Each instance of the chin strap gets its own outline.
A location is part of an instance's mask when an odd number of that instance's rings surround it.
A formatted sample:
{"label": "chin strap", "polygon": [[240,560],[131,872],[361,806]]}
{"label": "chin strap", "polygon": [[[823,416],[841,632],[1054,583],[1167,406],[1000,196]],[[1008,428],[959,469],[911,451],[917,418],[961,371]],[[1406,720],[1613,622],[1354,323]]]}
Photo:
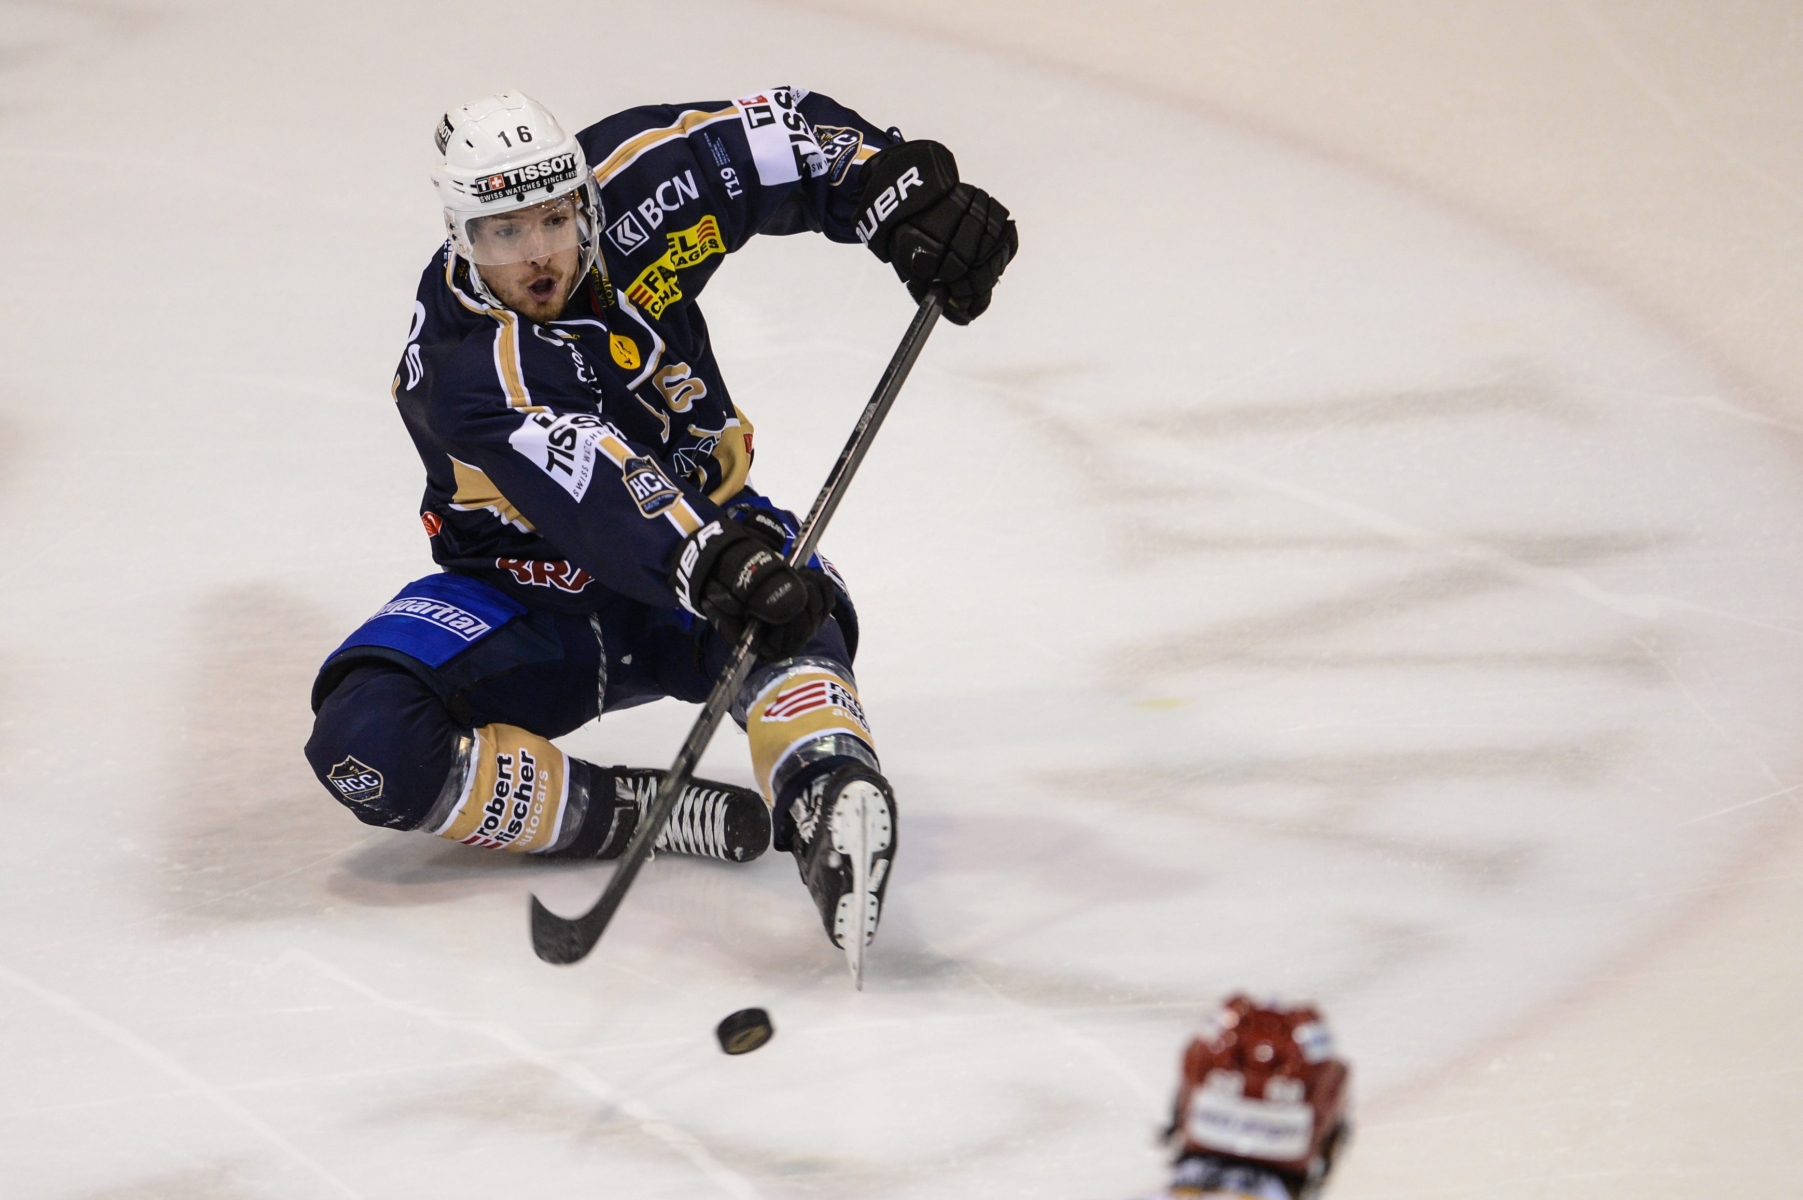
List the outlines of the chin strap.
{"label": "chin strap", "polygon": [[592,289],[596,298],[597,311],[614,306],[615,302],[604,254],[600,250],[598,237],[593,244],[593,257],[585,274],[592,284]]}
{"label": "chin strap", "polygon": [[605,317],[605,310],[615,305],[615,299],[608,285],[608,277],[603,267],[593,265],[588,272],[587,281],[590,285],[591,299],[591,307],[597,317]]}
{"label": "chin strap", "polygon": [[467,274],[473,290],[479,299],[489,306],[495,308],[506,308],[505,304],[490,290],[473,260],[467,258],[463,260],[467,268]]}

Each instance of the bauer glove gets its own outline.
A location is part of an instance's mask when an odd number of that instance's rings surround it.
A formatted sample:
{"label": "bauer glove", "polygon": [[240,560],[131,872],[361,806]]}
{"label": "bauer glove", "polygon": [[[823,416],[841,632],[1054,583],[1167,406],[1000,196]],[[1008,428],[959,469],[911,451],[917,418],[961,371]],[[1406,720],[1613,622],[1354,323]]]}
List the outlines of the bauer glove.
{"label": "bauer glove", "polygon": [[933,141],[914,141],[884,149],[864,163],[856,205],[858,233],[879,260],[891,264],[917,302],[932,288],[941,288],[945,297],[944,315],[955,324],[965,325],[988,308],[995,284],[1018,249],[1018,233],[1007,209],[982,189],[960,182],[954,157],[947,147]]}
{"label": "bauer glove", "polygon": [[800,652],[832,613],[836,599],[830,581],[820,570],[791,568],[761,537],[748,532],[731,520],[724,518],[709,522],[682,543],[670,581],[682,605],[702,616],[728,641],[736,641],[748,621],[757,620],[762,628],[753,646],[761,660],[789,658]]}
{"label": "bauer glove", "polygon": [[785,555],[795,531],[771,508],[753,501],[741,501],[726,505],[725,512],[743,531],[760,539],[767,547],[780,556]]}

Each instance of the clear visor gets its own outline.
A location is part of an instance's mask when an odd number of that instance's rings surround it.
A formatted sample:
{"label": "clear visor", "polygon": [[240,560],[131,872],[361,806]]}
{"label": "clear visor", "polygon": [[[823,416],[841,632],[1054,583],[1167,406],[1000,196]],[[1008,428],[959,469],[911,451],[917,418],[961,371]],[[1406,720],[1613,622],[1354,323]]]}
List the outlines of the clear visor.
{"label": "clear visor", "polygon": [[482,266],[494,266],[541,260],[580,246],[586,233],[577,193],[573,192],[536,205],[496,215],[476,217],[467,222],[466,233],[475,263]]}

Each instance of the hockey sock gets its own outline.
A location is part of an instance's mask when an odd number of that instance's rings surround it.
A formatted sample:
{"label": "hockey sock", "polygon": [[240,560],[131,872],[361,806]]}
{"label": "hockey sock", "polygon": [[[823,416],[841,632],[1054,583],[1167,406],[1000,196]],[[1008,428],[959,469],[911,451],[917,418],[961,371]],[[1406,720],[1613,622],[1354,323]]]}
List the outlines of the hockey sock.
{"label": "hockey sock", "polygon": [[497,723],[477,728],[465,742],[438,801],[422,826],[429,833],[468,845],[518,852],[589,858],[618,854],[636,821],[636,808],[624,813],[616,803],[613,772],[570,757],[544,738],[521,728]]}
{"label": "hockey sock", "polygon": [[871,734],[849,672],[828,658],[798,658],[758,673],[748,686],[749,702],[744,709],[754,775],[762,793],[776,814],[776,847],[787,849],[791,828],[786,809],[806,776],[810,779],[824,770],[851,760],[880,770]]}

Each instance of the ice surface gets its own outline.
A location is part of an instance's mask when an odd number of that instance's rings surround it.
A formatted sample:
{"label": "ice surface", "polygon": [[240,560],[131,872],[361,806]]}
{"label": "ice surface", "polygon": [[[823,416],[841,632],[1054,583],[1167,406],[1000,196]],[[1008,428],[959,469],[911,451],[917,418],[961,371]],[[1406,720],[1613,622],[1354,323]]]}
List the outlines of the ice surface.
{"label": "ice surface", "polygon": [[[1014,64],[893,38],[877,56],[854,24],[705,3],[560,11],[556,23],[491,6],[194,5],[1,9],[0,140],[9,318],[0,328],[0,461],[10,523],[0,723],[9,770],[0,934],[0,1173],[10,1197],[1117,1196],[1158,1176],[1152,1144],[1183,1038],[1208,1003],[1235,987],[1318,999],[1335,1019],[1368,1099],[1433,1075],[1603,970],[1751,852],[1799,766],[1803,498],[1795,463],[1739,415],[1711,369],[1594,291],[1398,192],[1194,117]],[[426,177],[435,111],[484,90],[520,86],[576,124],[636,102],[716,98],[792,80],[949,145],[1020,217],[1023,253],[982,322],[937,331],[825,545],[855,587],[867,635],[858,673],[903,808],[897,883],[859,996],[783,856],[741,869],[661,858],[648,869],[598,952],[567,971],[531,957],[525,894],[572,912],[594,897],[609,868],[537,864],[359,826],[312,781],[300,756],[312,668],[355,623],[430,563],[413,515],[420,471],[385,393],[437,224]],[[886,270],[859,250],[798,237],[753,244],[712,284],[706,306],[735,397],[760,426],[759,484],[796,506],[811,497],[912,309]],[[666,703],[611,717],[565,741],[585,758],[662,765],[691,711]],[[771,1009],[778,1037],[758,1054],[728,1060],[710,1037],[720,1016],[753,1003]],[[742,737],[728,730],[703,769],[748,781]]]}

